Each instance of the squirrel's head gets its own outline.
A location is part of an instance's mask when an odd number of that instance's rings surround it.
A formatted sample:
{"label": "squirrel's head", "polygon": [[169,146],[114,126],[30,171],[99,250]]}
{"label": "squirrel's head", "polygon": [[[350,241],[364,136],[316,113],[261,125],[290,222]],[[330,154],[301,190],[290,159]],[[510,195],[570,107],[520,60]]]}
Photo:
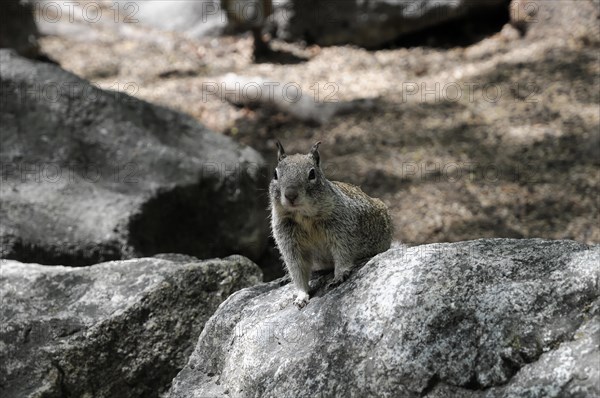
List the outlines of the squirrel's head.
{"label": "squirrel's head", "polygon": [[272,206],[279,210],[290,213],[297,213],[308,216],[315,215],[320,207],[319,203],[324,192],[326,180],[321,168],[320,156],[318,150],[320,142],[315,143],[307,154],[301,154],[287,155],[281,143],[277,140],[278,155],[278,162],[273,174],[269,189]]}

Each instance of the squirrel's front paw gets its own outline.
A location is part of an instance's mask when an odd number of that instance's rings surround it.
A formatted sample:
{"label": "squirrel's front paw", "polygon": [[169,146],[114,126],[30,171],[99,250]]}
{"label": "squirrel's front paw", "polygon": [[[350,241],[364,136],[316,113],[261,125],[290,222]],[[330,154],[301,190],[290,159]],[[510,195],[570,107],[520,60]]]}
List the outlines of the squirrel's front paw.
{"label": "squirrel's front paw", "polygon": [[347,280],[350,275],[351,271],[350,270],[346,270],[342,272],[341,272],[334,276],[334,278],[328,283],[327,287],[330,289],[338,286],[346,280]]}
{"label": "squirrel's front paw", "polygon": [[309,301],[309,297],[308,293],[304,292],[299,292],[295,300],[294,299],[294,304],[300,309],[307,305]]}
{"label": "squirrel's front paw", "polygon": [[290,275],[288,274],[285,275],[279,279],[279,282],[280,286],[283,286],[292,282],[292,279]]}

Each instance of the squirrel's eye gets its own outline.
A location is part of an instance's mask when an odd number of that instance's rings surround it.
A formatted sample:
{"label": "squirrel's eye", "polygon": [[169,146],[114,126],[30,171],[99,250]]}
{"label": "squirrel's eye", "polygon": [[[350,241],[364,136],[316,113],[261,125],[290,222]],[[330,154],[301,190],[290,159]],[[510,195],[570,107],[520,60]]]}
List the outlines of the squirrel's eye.
{"label": "squirrel's eye", "polygon": [[275,180],[279,179],[278,178],[277,170],[274,170],[273,179]]}
{"label": "squirrel's eye", "polygon": [[314,180],[316,178],[315,171],[314,169],[311,169],[309,173],[309,177],[308,175],[309,180]]}

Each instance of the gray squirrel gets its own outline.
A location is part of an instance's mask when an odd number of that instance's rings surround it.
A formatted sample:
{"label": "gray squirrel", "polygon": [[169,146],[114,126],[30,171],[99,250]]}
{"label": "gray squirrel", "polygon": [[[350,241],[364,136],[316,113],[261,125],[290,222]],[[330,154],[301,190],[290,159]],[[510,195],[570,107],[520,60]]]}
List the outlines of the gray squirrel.
{"label": "gray squirrel", "polygon": [[317,141],[308,154],[286,155],[283,146],[277,140],[278,154],[278,162],[269,189],[272,233],[290,276],[298,291],[294,304],[301,308],[309,302],[309,282],[312,271],[334,269],[334,277],[329,286],[335,287],[347,278],[355,264],[362,262],[390,248],[392,239],[392,222],[387,207],[381,200],[369,197],[359,187],[336,181],[329,181],[322,172],[318,148],[321,143]]}

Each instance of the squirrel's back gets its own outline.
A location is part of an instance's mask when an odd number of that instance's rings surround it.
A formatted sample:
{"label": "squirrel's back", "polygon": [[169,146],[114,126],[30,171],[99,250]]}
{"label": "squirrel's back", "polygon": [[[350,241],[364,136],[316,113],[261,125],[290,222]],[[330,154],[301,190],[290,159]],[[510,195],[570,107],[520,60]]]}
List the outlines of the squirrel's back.
{"label": "squirrel's back", "polygon": [[336,212],[341,219],[348,217],[350,219],[346,221],[353,226],[354,233],[361,241],[363,255],[361,257],[371,256],[388,249],[391,245],[393,230],[393,224],[387,207],[384,202],[377,198],[371,197],[364,193],[360,187],[350,184],[337,181],[330,181],[336,189],[337,188],[342,195],[343,207],[347,211]]}

